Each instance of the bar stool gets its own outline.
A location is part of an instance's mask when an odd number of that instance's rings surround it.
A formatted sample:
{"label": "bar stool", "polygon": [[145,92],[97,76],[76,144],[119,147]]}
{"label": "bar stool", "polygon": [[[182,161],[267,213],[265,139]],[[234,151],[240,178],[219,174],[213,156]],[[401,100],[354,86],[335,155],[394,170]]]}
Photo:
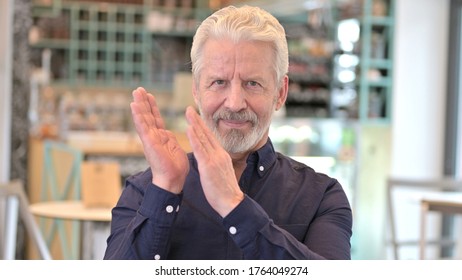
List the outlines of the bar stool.
{"label": "bar stool", "polygon": [[[430,203],[432,207],[428,206],[428,201],[439,200],[447,194],[462,194],[462,180],[448,177],[429,179],[391,178],[390,176],[387,180],[387,208],[390,234],[390,238],[389,242],[394,259],[400,259],[399,252],[400,247],[407,246],[416,246],[420,253],[417,258],[422,257],[424,254],[421,248],[429,244],[435,244],[442,245],[447,244],[452,245],[454,242],[447,243],[447,240],[426,240],[426,234],[422,235],[422,231],[425,230],[427,221],[422,221],[420,225],[420,236],[417,228],[415,239],[407,240],[398,239],[398,234],[395,208],[397,207],[393,193],[399,189],[412,189],[420,193],[414,197],[417,209],[416,214],[418,218],[419,211],[419,207],[421,207],[421,214],[426,216],[430,209],[437,209],[434,203]],[[454,211],[454,207],[449,210]],[[449,209],[444,207],[444,210]]]}
{"label": "bar stool", "polygon": [[22,221],[31,240],[38,250],[42,259],[47,260],[52,259],[49,249],[32,214],[29,209],[29,202],[25,193],[22,181],[18,180],[14,180],[0,185],[0,199],[5,199],[5,206],[0,213],[5,214],[4,223],[0,223],[0,259],[9,260],[13,260],[16,256],[16,238],[19,218]]}
{"label": "bar stool", "polygon": [[[420,240],[420,259],[425,259],[426,248],[427,242],[426,237],[427,221],[427,217],[430,212],[437,212],[441,213],[454,215],[455,214],[462,214],[462,193],[458,192],[449,192],[447,193],[441,193],[438,197],[432,198],[425,198],[421,200],[421,217]],[[458,244],[461,240],[460,234],[458,240],[456,240],[456,248],[457,246],[456,258],[461,259],[462,255],[461,249],[462,244]]]}

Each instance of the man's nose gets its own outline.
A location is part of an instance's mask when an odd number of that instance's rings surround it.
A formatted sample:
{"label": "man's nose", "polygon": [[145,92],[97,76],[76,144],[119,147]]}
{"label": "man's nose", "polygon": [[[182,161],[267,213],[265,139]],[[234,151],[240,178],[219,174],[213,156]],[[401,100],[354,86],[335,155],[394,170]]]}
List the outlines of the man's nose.
{"label": "man's nose", "polygon": [[232,85],[230,90],[226,98],[227,98],[226,101],[225,106],[229,109],[235,112],[241,111],[241,110],[246,108],[247,106],[246,94],[244,90],[241,85]]}

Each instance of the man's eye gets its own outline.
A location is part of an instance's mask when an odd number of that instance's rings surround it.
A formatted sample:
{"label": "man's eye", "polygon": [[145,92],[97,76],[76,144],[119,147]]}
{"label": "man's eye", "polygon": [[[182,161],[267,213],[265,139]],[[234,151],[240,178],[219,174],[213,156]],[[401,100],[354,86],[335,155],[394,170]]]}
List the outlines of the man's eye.
{"label": "man's eye", "polygon": [[248,86],[253,87],[255,87],[259,85],[259,83],[254,81],[250,81],[246,84],[248,84]]}
{"label": "man's eye", "polygon": [[223,80],[217,80],[213,82],[213,84],[218,85],[224,85],[225,83],[225,81]]}

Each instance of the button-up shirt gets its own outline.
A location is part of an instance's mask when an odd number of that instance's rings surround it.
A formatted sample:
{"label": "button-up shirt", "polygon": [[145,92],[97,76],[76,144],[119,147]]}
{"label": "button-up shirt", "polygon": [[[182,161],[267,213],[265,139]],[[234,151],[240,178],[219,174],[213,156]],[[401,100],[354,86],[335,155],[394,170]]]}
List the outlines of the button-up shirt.
{"label": "button-up shirt", "polygon": [[269,140],[262,148],[248,156],[246,167],[239,181],[239,185],[245,195],[244,200],[223,219],[208,203],[202,190],[197,163],[193,154],[188,154],[190,169],[181,194],[173,194],[152,184],[152,174],[150,169],[128,178],[119,201],[112,211],[111,233],[107,241],[105,259],[311,259],[350,259],[350,240],[352,233],[352,215],[350,205],[342,187],[336,180],[288,157],[274,151],[273,146]]}

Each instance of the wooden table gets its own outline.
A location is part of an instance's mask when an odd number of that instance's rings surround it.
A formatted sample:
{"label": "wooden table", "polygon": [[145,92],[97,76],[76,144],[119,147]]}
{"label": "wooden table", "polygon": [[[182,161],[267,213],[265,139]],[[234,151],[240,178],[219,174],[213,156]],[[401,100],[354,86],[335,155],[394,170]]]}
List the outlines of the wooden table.
{"label": "wooden table", "polygon": [[81,245],[82,259],[102,259],[106,248],[106,240],[109,235],[110,229],[110,222],[112,218],[111,213],[112,208],[103,208],[85,207],[81,201],[70,201],[51,201],[35,203],[30,205],[30,210],[34,215],[47,218],[78,221],[82,222],[83,227]]}
{"label": "wooden table", "polygon": [[110,222],[112,217],[111,212],[112,208],[103,208],[85,207],[81,201],[48,201],[46,202],[41,202],[30,205],[30,209],[33,214],[44,217],[53,218],[67,219],[74,220],[89,221]]}
{"label": "wooden table", "polygon": [[[438,197],[430,198],[423,198],[421,201],[421,218],[420,241],[420,259],[425,259],[426,243],[426,219],[429,212],[438,212],[448,214],[462,214],[462,193],[447,192],[445,193],[441,193]],[[462,258],[462,244],[457,245],[458,249],[456,254],[458,258]],[[459,239],[455,242],[461,243],[462,239],[459,234]]]}

